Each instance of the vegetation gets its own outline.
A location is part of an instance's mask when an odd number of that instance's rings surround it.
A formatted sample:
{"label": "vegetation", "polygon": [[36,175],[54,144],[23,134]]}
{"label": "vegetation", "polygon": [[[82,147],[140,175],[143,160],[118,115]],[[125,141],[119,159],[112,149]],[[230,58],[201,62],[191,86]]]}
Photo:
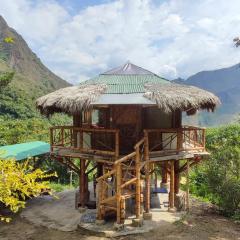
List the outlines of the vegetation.
{"label": "vegetation", "polygon": [[197,166],[191,173],[191,192],[196,195],[206,199],[219,206],[219,210],[225,215],[240,219],[240,124],[234,124],[236,125],[231,125],[213,129],[209,129],[207,133],[207,148],[211,153],[210,159]]}
{"label": "vegetation", "polygon": [[[22,164],[15,161],[14,159],[10,160],[4,160],[0,159],[0,202],[9,208],[12,212],[16,213],[19,209],[24,208],[27,198],[35,197],[41,194],[42,190],[49,189],[49,183],[46,179],[50,177],[55,176],[55,174],[47,174],[43,171],[39,169],[33,170],[31,166],[28,163],[28,161]],[[4,216],[0,216],[0,220],[9,222],[11,218]]]}

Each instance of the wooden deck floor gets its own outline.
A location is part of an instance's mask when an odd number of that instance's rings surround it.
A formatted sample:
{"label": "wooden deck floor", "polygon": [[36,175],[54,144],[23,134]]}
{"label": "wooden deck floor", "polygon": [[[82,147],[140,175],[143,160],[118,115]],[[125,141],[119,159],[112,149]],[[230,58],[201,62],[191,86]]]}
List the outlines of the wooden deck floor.
{"label": "wooden deck floor", "polygon": [[[178,152],[168,151],[159,151],[155,152],[150,152],[150,161],[153,162],[163,161],[174,160],[191,159],[196,157],[199,156],[203,157],[204,156],[208,156],[209,154],[208,152],[204,151],[182,151]],[[57,149],[56,148],[50,153],[56,156],[67,157],[76,158],[80,158],[89,159],[98,162],[105,161],[114,162],[114,157],[112,156],[102,155],[91,153],[82,153],[81,151],[65,148],[63,148]],[[120,154],[119,158],[123,157]]]}

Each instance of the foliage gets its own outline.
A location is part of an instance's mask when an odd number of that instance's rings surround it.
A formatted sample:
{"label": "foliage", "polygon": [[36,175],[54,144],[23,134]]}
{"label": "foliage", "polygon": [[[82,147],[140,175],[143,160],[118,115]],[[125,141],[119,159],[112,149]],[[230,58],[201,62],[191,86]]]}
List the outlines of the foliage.
{"label": "foliage", "polygon": [[4,40],[5,43],[14,43],[14,39],[11,37],[5,37]]}
{"label": "foliage", "polygon": [[205,162],[194,169],[191,173],[191,192],[204,198],[208,198],[212,202],[218,205],[220,210],[226,215],[231,216],[235,216],[239,214],[240,206],[240,125],[238,124],[207,130],[207,148],[211,153],[210,159],[205,161]]}
{"label": "foliage", "polygon": [[7,145],[21,143],[31,141],[36,141],[36,140],[49,142],[49,127],[57,125],[66,125],[70,123],[70,119],[68,116],[61,114],[56,114],[50,119],[39,117],[32,118],[26,119],[12,119],[5,117],[0,118],[0,145]]}
{"label": "foliage", "polygon": [[[37,169],[33,170],[30,166],[27,161],[24,163],[19,163],[12,159],[4,160],[0,159],[0,202],[9,208],[12,212],[16,213],[20,209],[25,207],[26,199],[29,198],[35,197],[41,194],[42,190],[49,189],[49,182],[45,180],[50,177],[55,176],[55,174],[47,174],[41,170]],[[9,221],[10,219],[6,217],[0,216],[2,220]]]}
{"label": "foliage", "polygon": [[13,78],[14,74],[14,72],[5,72],[1,74],[0,75],[0,91],[1,91],[10,83]]}

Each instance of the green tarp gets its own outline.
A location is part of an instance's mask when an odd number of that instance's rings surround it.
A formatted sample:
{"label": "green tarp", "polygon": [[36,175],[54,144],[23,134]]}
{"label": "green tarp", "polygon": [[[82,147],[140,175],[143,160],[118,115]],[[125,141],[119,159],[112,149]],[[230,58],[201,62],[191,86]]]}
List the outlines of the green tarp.
{"label": "green tarp", "polygon": [[50,150],[50,144],[40,141],[33,141],[35,142],[30,142],[12,145],[8,145],[0,147],[0,157],[4,159],[11,158],[16,158],[14,159],[19,160],[28,159],[26,158],[37,156],[48,153]]}

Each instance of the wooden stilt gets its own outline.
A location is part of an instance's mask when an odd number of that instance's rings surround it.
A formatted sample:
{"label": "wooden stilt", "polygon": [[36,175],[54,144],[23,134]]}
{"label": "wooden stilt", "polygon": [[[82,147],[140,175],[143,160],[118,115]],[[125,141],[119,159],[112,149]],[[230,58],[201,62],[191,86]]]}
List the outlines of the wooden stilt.
{"label": "wooden stilt", "polygon": [[174,179],[174,193],[177,194],[179,193],[180,183],[180,175],[179,168],[180,164],[179,160],[175,160],[174,163],[174,174],[175,172]]}
{"label": "wooden stilt", "polygon": [[81,207],[85,207],[85,159],[80,159],[80,186],[79,184],[80,192],[80,203]]}
{"label": "wooden stilt", "polygon": [[189,211],[189,204],[190,206],[189,199],[189,160],[187,160],[186,176],[186,210]]}
{"label": "wooden stilt", "polygon": [[170,186],[169,201],[169,208],[172,209],[174,208],[174,171],[175,173],[174,168],[174,160],[171,160],[170,165],[171,163],[171,168],[170,172],[171,170],[170,179]]}
{"label": "wooden stilt", "polygon": [[167,169],[168,165],[168,161],[164,161],[162,165],[162,186],[166,185],[168,180],[168,174]]}
{"label": "wooden stilt", "polygon": [[122,223],[121,214],[121,184],[122,174],[121,167],[120,163],[119,163],[115,165],[116,169],[116,193],[117,209],[117,224],[121,224]]}
{"label": "wooden stilt", "polygon": [[135,198],[136,204],[136,218],[140,218],[141,202],[141,187],[140,170],[140,153],[139,146],[136,150],[136,158],[135,162],[136,178],[136,200]]}
{"label": "wooden stilt", "polygon": [[144,159],[146,163],[145,164],[145,212],[148,213],[149,213],[150,209],[150,172],[149,155],[149,148],[148,135],[147,131],[144,131]]}

